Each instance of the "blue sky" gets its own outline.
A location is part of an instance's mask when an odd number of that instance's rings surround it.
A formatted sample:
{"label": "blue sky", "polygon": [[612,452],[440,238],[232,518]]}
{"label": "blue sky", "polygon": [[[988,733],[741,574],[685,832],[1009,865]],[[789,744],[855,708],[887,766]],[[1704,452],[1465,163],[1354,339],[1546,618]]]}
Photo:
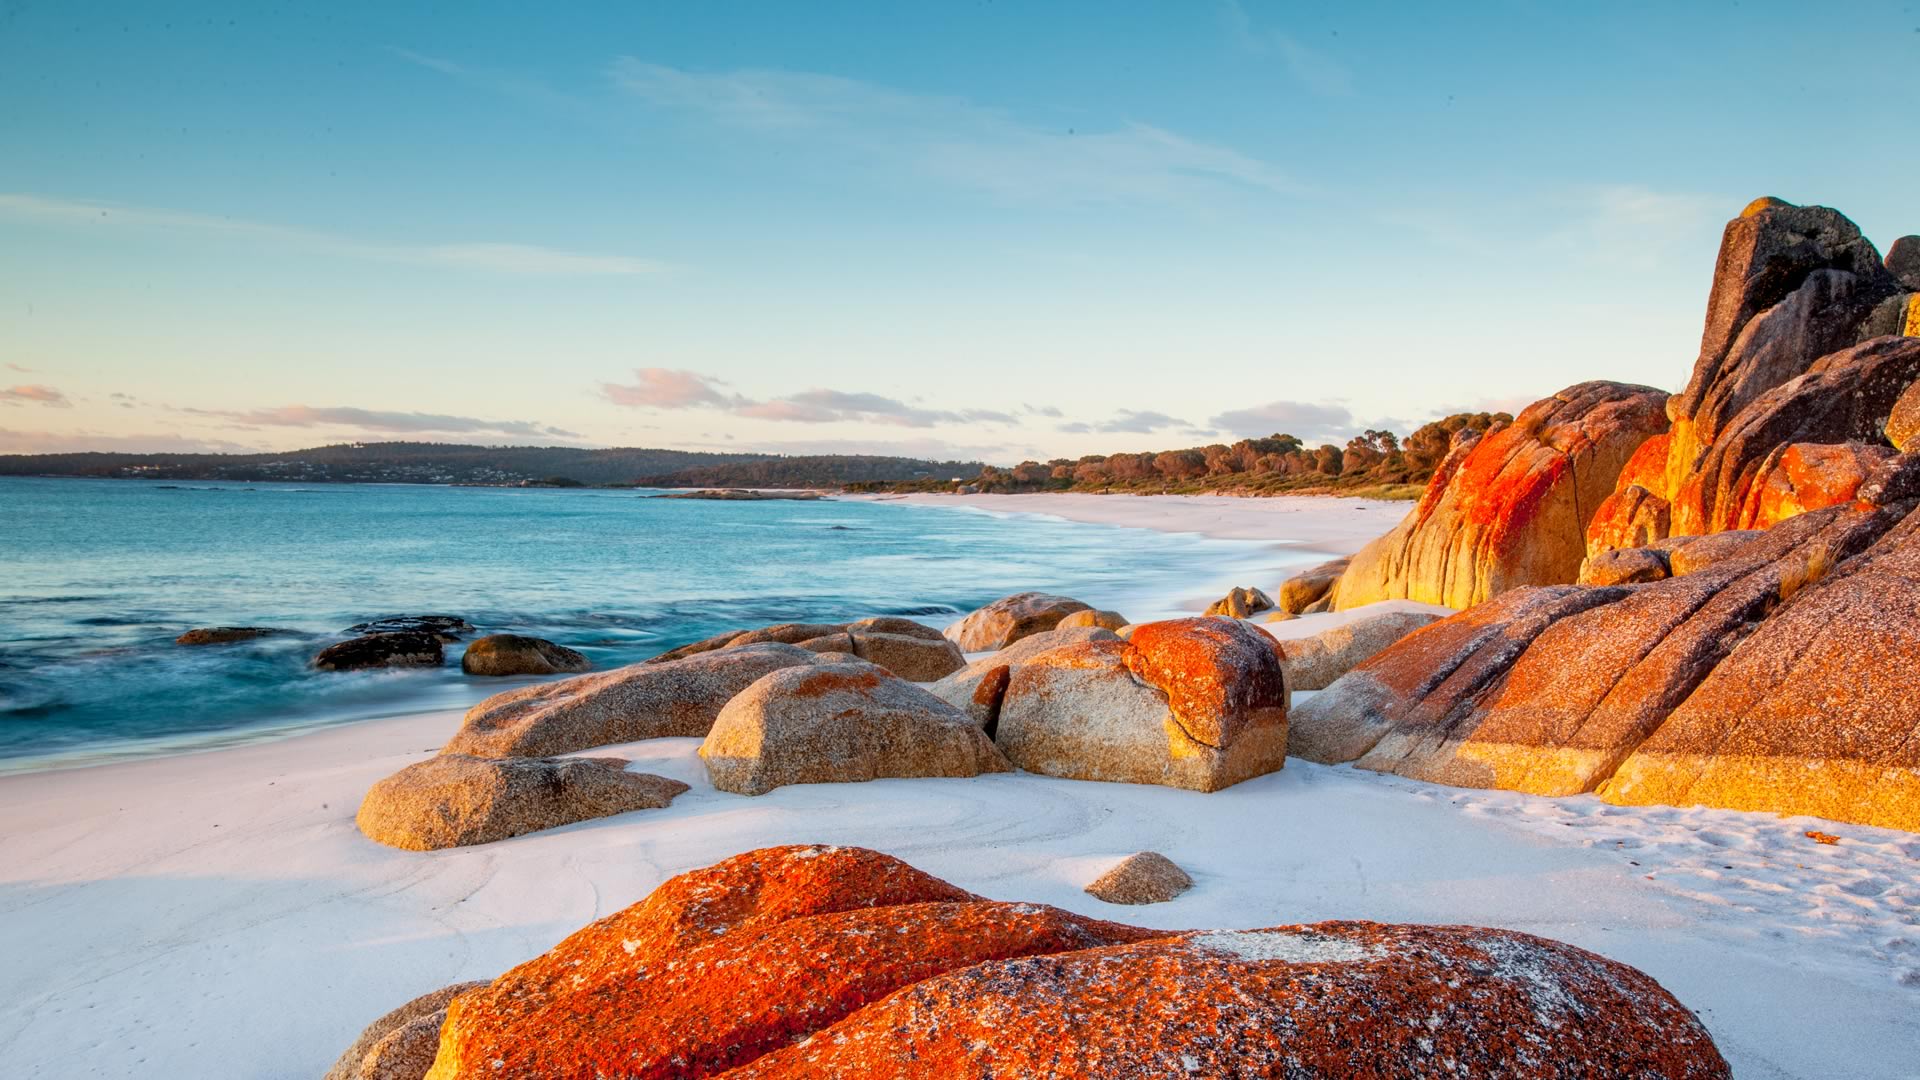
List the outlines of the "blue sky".
{"label": "blue sky", "polygon": [[1195,3],[756,4],[325,4],[303,11],[208,5],[0,2],[0,450],[287,448],[352,438],[914,453],[1002,460],[1177,446],[1279,431],[1337,441],[1362,426],[1409,426],[1460,408],[1512,407],[1598,376],[1677,389],[1691,365],[1721,224],[1759,194],[1842,208],[1881,246],[1920,227],[1914,72],[1920,69],[1920,3],[1667,5]]}

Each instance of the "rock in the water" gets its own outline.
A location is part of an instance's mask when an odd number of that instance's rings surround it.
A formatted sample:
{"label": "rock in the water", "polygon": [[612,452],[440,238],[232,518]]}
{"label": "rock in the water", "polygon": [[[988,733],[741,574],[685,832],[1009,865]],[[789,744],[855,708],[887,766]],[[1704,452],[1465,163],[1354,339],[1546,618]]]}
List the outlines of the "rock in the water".
{"label": "rock in the water", "polygon": [[967,713],[991,738],[996,731],[999,712],[1012,668],[1032,657],[1064,645],[1097,640],[1120,640],[1115,633],[1095,627],[1063,627],[1026,637],[1014,644],[980,659],[931,685],[928,689],[943,700]]}
{"label": "rock in the water", "polygon": [[432,633],[414,632],[382,632],[367,634],[338,643],[321,650],[312,661],[314,667],[323,670],[344,671],[391,667],[424,666],[438,666],[444,661],[442,638]]}
{"label": "rock in the water", "polygon": [[859,631],[850,634],[851,650],[856,657],[878,665],[911,682],[930,683],[953,674],[966,666],[966,660],[957,645],[939,636],[932,638],[874,631]]}
{"label": "rock in the water", "polygon": [[720,713],[699,752],[717,789],[754,796],[790,784],[866,781],[890,777],[961,777],[1008,770],[1007,762],[972,719],[943,700],[871,663],[821,664],[772,672],[741,692]]}
{"label": "rock in the water", "polygon": [[1358,553],[1330,593],[1335,610],[1391,599],[1407,599],[1465,609],[1520,585],[1573,582],[1585,555],[1588,522],[1633,453],[1650,437],[1665,430],[1664,393],[1650,388],[1603,382],[1579,384],[1527,408],[1513,422],[1457,447],[1439,467],[1417,506],[1399,526]]}
{"label": "rock in the water", "polygon": [[1129,624],[1127,618],[1115,611],[1090,609],[1069,614],[1058,623],[1056,629],[1092,628],[1115,631]]}
{"label": "rock in the water", "polygon": [[1209,616],[1223,615],[1239,619],[1247,618],[1253,614],[1271,609],[1275,606],[1271,598],[1260,589],[1249,587],[1236,587],[1220,600],[1213,603],[1204,612]]}
{"label": "rock in the water", "polygon": [[1325,562],[1295,574],[1280,585],[1276,604],[1282,613],[1299,614],[1326,595],[1351,562],[1351,557],[1343,557]]}
{"label": "rock in the water", "polygon": [[946,630],[944,634],[966,653],[1001,649],[1030,635],[1054,629],[1068,615],[1089,609],[1089,605],[1066,597],[1036,592],[1026,592],[1003,598],[980,608]]}
{"label": "rock in the water", "polygon": [[1084,891],[1098,899],[1115,904],[1137,905],[1169,902],[1192,887],[1193,880],[1182,868],[1160,853],[1147,851],[1130,855],[1086,887]]}
{"label": "rock in the water", "polygon": [[676,780],[626,771],[625,758],[481,758],[458,754],[443,754],[408,767],[374,785],[355,816],[362,833],[379,842],[408,850],[430,850],[491,842],[575,822],[636,810],[662,808],[689,786]]}
{"label": "rock in the water", "polygon": [[1074,779],[1156,784],[1212,792],[1284,766],[1287,724],[1285,683],[1275,643],[1264,633],[1246,622],[1199,618],[1138,625],[1130,639],[1094,641],[1047,650],[1013,667],[1000,707],[995,742],[1013,763],[1028,771]]}
{"label": "rock in the water", "polygon": [[190,629],[175,638],[175,644],[185,646],[198,646],[231,643],[281,634],[288,632],[277,628],[263,627],[211,627]]}
{"label": "rock in the water", "polygon": [[397,633],[420,633],[433,634],[445,644],[461,640],[460,634],[472,632],[477,628],[463,618],[445,615],[401,615],[380,618],[348,627],[346,632],[358,634]]}
{"label": "rock in the water", "polygon": [[1320,690],[1377,653],[1417,630],[1439,620],[1439,615],[1423,612],[1391,612],[1359,619],[1309,637],[1288,640],[1280,643],[1287,687],[1294,691]]}
{"label": "rock in the water", "polygon": [[1851,442],[1838,444],[1793,443],[1778,447],[1760,464],[1735,526],[1740,529],[1766,529],[1792,516],[1854,501],[1861,484],[1883,461],[1895,455],[1889,447]]}
{"label": "rock in the water", "polygon": [[462,659],[462,668],[465,674],[483,676],[544,675],[586,671],[592,666],[583,654],[541,638],[497,633],[480,638],[469,645]]}
{"label": "rock in the water", "polygon": [[1565,944],[1506,930],[1335,922],[1247,931],[1169,932],[1094,920],[1046,906],[983,900],[876,852],[844,848],[790,847],[756,850],[670,880],[645,900],[575,933],[549,951],[450,1003],[433,1072],[435,1080],[577,1076],[778,1078],[848,1077],[1349,1077],[1455,1075],[1531,1080],[1635,1076],[1680,1080],[1726,1080],[1731,1074],[1699,1020],[1645,973]]}
{"label": "rock in the water", "polygon": [[1920,451],[1920,380],[1916,380],[1903,391],[1891,409],[1883,428],[1884,435],[1895,448],[1903,452]]}
{"label": "rock in the water", "polygon": [[448,986],[416,998],[373,1021],[327,1072],[322,1080],[420,1080],[425,1076],[437,1052],[440,1031],[449,1001],[463,993],[488,985],[487,981],[472,981]]}
{"label": "rock in the water", "polygon": [[661,737],[704,737],[729,699],[773,670],[819,662],[815,653],[792,645],[767,643],[702,653],[669,663],[632,665],[607,672],[515,689],[491,697],[471,708],[445,751],[487,757],[540,756],[569,753],[594,747]]}
{"label": "rock in the water", "polygon": [[1672,575],[1667,551],[1649,547],[1638,547],[1602,551],[1589,557],[1583,565],[1577,584],[1586,585],[1618,585],[1660,580]]}

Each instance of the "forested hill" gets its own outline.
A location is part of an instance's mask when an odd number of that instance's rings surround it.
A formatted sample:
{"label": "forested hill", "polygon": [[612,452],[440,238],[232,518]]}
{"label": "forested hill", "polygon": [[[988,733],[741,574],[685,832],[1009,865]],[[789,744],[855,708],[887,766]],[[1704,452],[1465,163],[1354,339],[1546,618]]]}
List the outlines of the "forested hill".
{"label": "forested hill", "polygon": [[851,481],[892,481],[979,474],[981,466],[888,457],[788,457],[750,453],[722,454],[646,448],[495,447],[436,443],[394,442],[342,444],[276,453],[240,454],[172,454],[79,453],[0,456],[0,475],[70,476],[255,481],[630,485],[644,481],[665,486],[830,486]]}

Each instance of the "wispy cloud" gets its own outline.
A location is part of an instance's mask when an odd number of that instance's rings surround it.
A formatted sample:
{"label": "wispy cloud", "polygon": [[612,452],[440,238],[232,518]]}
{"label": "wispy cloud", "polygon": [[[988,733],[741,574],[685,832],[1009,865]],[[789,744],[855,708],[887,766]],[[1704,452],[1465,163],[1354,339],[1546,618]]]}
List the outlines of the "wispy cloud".
{"label": "wispy cloud", "polygon": [[1711,247],[1727,218],[1738,212],[1740,201],[1719,195],[1661,191],[1638,183],[1580,186],[1553,199],[1560,226],[1547,232],[1541,242],[1548,249],[1605,264],[1643,270],[1654,269],[1680,254]]}
{"label": "wispy cloud", "polygon": [[1213,417],[1208,421],[1212,426],[1242,437],[1254,438],[1283,433],[1295,435],[1307,442],[1343,442],[1359,430],[1351,410],[1341,404],[1320,404],[1279,400],[1253,407],[1228,411]]}
{"label": "wispy cloud", "polygon": [[782,144],[785,152],[830,155],[871,167],[900,169],[1014,202],[1115,203],[1196,199],[1232,187],[1272,192],[1293,192],[1297,187],[1278,167],[1232,149],[1190,138],[1150,124],[1127,123],[1102,130],[1034,123],[957,97],[921,94],[828,74],[752,69],[705,73],[624,57],[613,64],[611,78],[629,97],[655,108],[686,113],[709,125]]}
{"label": "wispy cloud", "polygon": [[36,370],[16,363],[9,362],[5,366],[10,370],[21,373],[32,373]]}
{"label": "wispy cloud", "polygon": [[348,406],[320,407],[304,405],[289,405],[275,408],[248,410],[213,410],[190,408],[180,410],[195,415],[221,419],[242,427],[340,427],[380,433],[501,435],[522,438],[579,438],[578,433],[532,421],[496,420],[454,415],[368,409]]}
{"label": "wispy cloud", "polygon": [[664,263],[635,257],[579,252],[517,243],[479,242],[415,245],[382,244],[304,228],[175,210],[46,197],[20,193],[0,193],[0,217],[77,228],[133,228],[240,240],[266,247],[383,262],[518,275],[562,275],[585,276],[654,274],[667,269]]}
{"label": "wispy cloud", "polygon": [[727,384],[716,378],[691,371],[659,368],[637,369],[633,384],[602,383],[602,396],[619,405],[659,409],[711,408],[749,419],[802,423],[863,422],[903,427],[922,428],[945,424],[1015,424],[1018,418],[1010,412],[986,409],[933,409],[871,392],[816,388],[776,398],[756,400],[721,389]]}
{"label": "wispy cloud", "polygon": [[1308,46],[1296,37],[1279,30],[1257,26],[1238,0],[1224,0],[1221,13],[1231,35],[1241,48],[1253,54],[1277,57],[1291,77],[1312,92],[1322,96],[1344,96],[1353,93],[1353,78],[1347,67],[1332,56]]}
{"label": "wispy cloud", "polygon": [[1112,418],[1101,421],[1072,421],[1055,426],[1057,431],[1072,434],[1103,433],[1129,433],[1144,434],[1169,429],[1190,429],[1194,426],[1188,422],[1157,411],[1121,409]]}
{"label": "wispy cloud", "polygon": [[11,404],[28,403],[35,403],[62,408],[71,407],[71,402],[62,391],[49,386],[30,384],[22,384],[0,390],[0,401]]}
{"label": "wispy cloud", "polygon": [[217,439],[205,439],[168,433],[130,434],[112,434],[96,432],[55,432],[0,429],[0,453],[25,454],[75,453],[92,451],[138,453],[242,453],[258,451],[259,447]]}

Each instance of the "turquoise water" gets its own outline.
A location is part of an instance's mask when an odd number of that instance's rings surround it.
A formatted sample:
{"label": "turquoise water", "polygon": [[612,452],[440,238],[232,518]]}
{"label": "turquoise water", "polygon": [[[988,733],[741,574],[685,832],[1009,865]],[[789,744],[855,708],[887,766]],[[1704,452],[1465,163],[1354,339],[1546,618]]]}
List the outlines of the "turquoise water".
{"label": "turquoise water", "polygon": [[[307,661],[351,624],[390,614],[444,613],[463,616],[486,632],[508,631],[550,638],[586,653],[599,669],[630,663],[725,629],[786,621],[837,621],[877,614],[909,615],[939,625],[1008,592],[1037,587],[1124,610],[1128,600],[1192,591],[1195,573],[1247,558],[1250,545],[1047,520],[1008,521],[985,513],[892,503],[655,501],[631,492],[370,485],[243,484],[0,478],[0,770],[53,766],[215,745],[313,725],[469,704],[518,682],[462,676],[455,645],[442,669],[351,673],[315,672]],[[186,628],[219,625],[272,625],[297,633],[231,645],[189,648],[171,643]]]}

